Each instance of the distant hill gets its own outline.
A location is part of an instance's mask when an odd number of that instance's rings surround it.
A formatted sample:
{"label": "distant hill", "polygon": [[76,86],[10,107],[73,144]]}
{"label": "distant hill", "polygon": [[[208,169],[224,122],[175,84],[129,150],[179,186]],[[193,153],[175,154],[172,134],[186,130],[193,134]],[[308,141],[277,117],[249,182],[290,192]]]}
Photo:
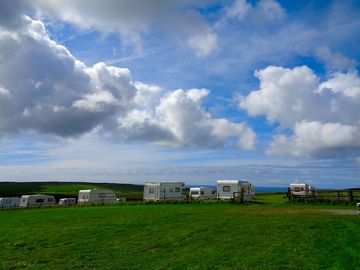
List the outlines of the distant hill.
{"label": "distant hill", "polygon": [[62,196],[77,196],[79,190],[86,189],[107,189],[112,190],[116,193],[118,197],[126,197],[131,198],[142,197],[143,187],[142,185],[123,184],[109,183],[100,183],[78,182],[0,182],[0,197],[13,196],[18,196],[26,194],[49,194]]}

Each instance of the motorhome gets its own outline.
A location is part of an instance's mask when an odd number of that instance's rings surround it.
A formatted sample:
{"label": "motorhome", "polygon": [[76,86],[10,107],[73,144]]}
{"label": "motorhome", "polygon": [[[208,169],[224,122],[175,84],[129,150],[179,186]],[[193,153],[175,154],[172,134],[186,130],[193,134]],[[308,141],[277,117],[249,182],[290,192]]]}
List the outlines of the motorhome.
{"label": "motorhome", "polygon": [[298,197],[309,196],[314,195],[314,188],[304,183],[291,183],[288,188],[291,196],[300,196]]}
{"label": "motorhome", "polygon": [[16,208],[20,206],[20,198],[18,197],[2,197],[4,198],[0,198],[0,208]]}
{"label": "motorhome", "polygon": [[21,196],[20,203],[20,207],[30,207],[43,206],[47,206],[56,204],[55,196],[49,195],[35,194],[37,195],[25,195]]}
{"label": "motorhome", "polygon": [[216,198],[216,192],[214,189],[207,187],[194,187],[190,188],[189,196],[190,198],[199,199],[207,199]]}
{"label": "motorhome", "polygon": [[167,199],[185,199],[186,197],[183,193],[185,187],[185,183],[183,182],[182,182],[161,181],[157,182],[145,182],[144,185],[144,192],[143,199],[146,200],[153,200],[155,201]]}
{"label": "motorhome", "polygon": [[96,204],[112,204],[117,202],[116,196],[114,191],[110,190],[101,190],[93,189],[91,190],[80,190],[78,196],[78,203],[81,204],[89,203]]}
{"label": "motorhome", "polygon": [[238,199],[245,202],[253,200],[255,196],[255,188],[252,184],[247,181],[243,180],[218,180],[217,183],[217,198],[220,199]]}
{"label": "motorhome", "polygon": [[75,205],[76,203],[76,199],[74,198],[63,198],[59,200],[59,205]]}

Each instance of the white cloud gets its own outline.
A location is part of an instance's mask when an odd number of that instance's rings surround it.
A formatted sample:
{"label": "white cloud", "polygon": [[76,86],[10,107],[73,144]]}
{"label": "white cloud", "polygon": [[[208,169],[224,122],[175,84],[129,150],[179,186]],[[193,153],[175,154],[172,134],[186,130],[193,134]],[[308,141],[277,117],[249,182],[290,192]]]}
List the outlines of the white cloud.
{"label": "white cloud", "polygon": [[231,18],[236,18],[240,20],[244,19],[252,9],[251,3],[250,5],[247,1],[248,0],[237,0],[232,4],[234,5],[225,8],[226,17]]}
{"label": "white cloud", "polygon": [[304,121],[296,124],[294,130],[294,134],[290,137],[282,135],[275,136],[275,137],[268,150],[268,153],[273,154],[292,155],[297,157],[306,156],[322,156],[333,155],[335,154],[342,157],[345,153],[353,151],[359,152],[360,148],[360,127],[358,126],[343,125],[339,123],[323,123],[315,121],[309,122]]}
{"label": "white cloud", "polygon": [[[172,36],[181,43],[187,45],[195,51],[196,55],[201,57],[206,56],[213,52],[217,45],[217,37],[203,17],[195,10],[200,3],[168,1],[161,0],[149,1],[144,0],[138,1],[124,0],[126,1],[109,0],[105,2],[100,0],[87,1],[81,0],[76,1],[66,0],[60,2],[55,0],[35,0],[30,2],[37,10],[39,18],[46,17],[52,19],[56,19],[74,24],[83,29],[95,29],[103,33],[118,33],[122,38],[122,42],[135,44],[138,50],[141,49],[143,35],[151,33],[154,27],[160,29],[165,32],[168,36]],[[206,3],[200,5],[206,5]]]}
{"label": "white cloud", "polygon": [[254,147],[255,135],[244,123],[234,123],[230,122],[225,119],[213,119],[210,114],[205,111],[202,105],[202,99],[208,95],[208,91],[204,89],[194,89],[186,90],[179,89],[174,91],[165,93],[160,99],[158,105],[150,110],[140,110],[136,109],[131,111],[124,117],[118,118],[119,128],[118,135],[127,138],[143,139],[147,137],[157,135],[151,139],[157,144],[162,146],[189,147],[222,147],[226,144],[228,139],[232,137],[236,139],[235,145],[240,149],[250,150]]}
{"label": "white cloud", "polygon": [[241,98],[240,103],[241,108],[245,109],[250,116],[266,115],[269,122],[280,122],[283,126],[292,127],[295,122],[310,117],[316,113],[317,108],[316,104],[318,103],[320,95],[316,92],[319,80],[309,68],[305,66],[289,69],[271,66],[265,69],[255,72],[255,76],[260,80],[260,89],[256,91],[252,91],[248,96]]}
{"label": "white cloud", "polygon": [[356,63],[357,62],[344,56],[339,53],[335,53],[331,51],[328,47],[323,46],[318,48],[315,51],[315,56],[324,62],[328,70],[332,71],[338,71],[349,70],[353,69]]}
{"label": "white cloud", "polygon": [[260,90],[252,91],[248,96],[240,98],[240,107],[244,109],[252,116],[264,115],[272,123],[279,123],[281,127],[288,128],[294,132],[292,136],[276,135],[268,150],[269,154],[289,154],[295,156],[341,156],[345,154],[353,156],[360,152],[360,111],[359,78],[355,72],[334,74],[330,79],[322,83],[312,70],[305,66],[290,69],[270,66],[255,73],[260,81]]}
{"label": "white cloud", "polygon": [[[166,146],[187,147],[221,147],[229,144],[229,140],[236,139],[235,145],[241,149],[252,149],[256,135],[243,123],[235,123],[222,119],[213,118],[203,106],[202,101],[210,92],[205,89],[197,89],[166,91],[157,86],[133,81],[129,70],[99,63],[89,67],[75,58],[66,48],[51,40],[42,22],[23,16],[20,20],[19,28],[12,30],[0,30],[0,56],[2,60],[0,66],[0,133],[6,134],[32,130],[40,133],[53,134],[64,137],[83,135],[95,129],[125,140],[141,140]],[[221,123],[222,131],[216,126]]]}
{"label": "white cloud", "polygon": [[79,108],[79,109],[91,111],[95,112],[99,112],[104,110],[107,105],[112,104],[117,104],[116,100],[112,94],[106,91],[102,91],[97,93],[85,95],[83,99],[79,100],[77,100],[73,103],[73,107]]}
{"label": "white cloud", "polygon": [[210,53],[216,49],[217,45],[217,35],[213,33],[209,32],[204,34],[191,36],[188,40],[188,45],[195,50],[197,56],[202,57],[209,55]]}
{"label": "white cloud", "polygon": [[6,96],[10,96],[10,94],[9,90],[0,86],[0,95]]}
{"label": "white cloud", "polygon": [[337,73],[329,80],[320,84],[319,88],[323,90],[323,89],[327,89],[335,93],[340,93],[345,96],[354,99],[354,101],[359,101],[360,103],[360,78],[359,78],[357,73],[355,72],[350,72],[348,73]]}
{"label": "white cloud", "polygon": [[262,24],[280,21],[286,17],[286,13],[284,8],[275,0],[261,0],[257,2],[254,6],[246,0],[236,0],[232,5],[225,8],[225,17],[229,19],[236,19],[241,20],[250,19],[255,23]]}

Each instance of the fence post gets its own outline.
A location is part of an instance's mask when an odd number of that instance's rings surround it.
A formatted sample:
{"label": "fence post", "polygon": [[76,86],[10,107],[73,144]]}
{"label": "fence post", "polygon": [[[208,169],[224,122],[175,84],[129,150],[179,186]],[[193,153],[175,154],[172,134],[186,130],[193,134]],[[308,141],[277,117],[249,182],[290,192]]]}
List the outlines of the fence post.
{"label": "fence post", "polygon": [[349,195],[348,193],[349,197],[349,201],[352,202],[354,201],[353,191],[349,191]]}

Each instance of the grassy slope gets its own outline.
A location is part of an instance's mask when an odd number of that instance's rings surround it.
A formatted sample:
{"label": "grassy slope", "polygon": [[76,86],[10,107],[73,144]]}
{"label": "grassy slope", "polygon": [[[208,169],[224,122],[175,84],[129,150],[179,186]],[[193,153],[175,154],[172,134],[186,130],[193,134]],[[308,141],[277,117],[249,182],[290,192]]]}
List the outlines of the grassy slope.
{"label": "grassy slope", "polygon": [[132,205],[45,209],[29,209],[10,211],[0,211],[0,261],[4,269],[177,269],[360,269],[360,218],[353,216],[334,215],[321,212],[314,207],[298,204],[289,204],[278,195],[265,195],[259,199],[264,204],[241,205],[219,204],[171,205]]}
{"label": "grassy slope", "polygon": [[112,190],[116,192],[118,196],[142,196],[143,186],[139,185],[123,184],[97,183],[88,183],[80,182],[82,183],[72,182],[0,182],[0,197],[29,194],[59,194],[71,196],[77,196],[79,190],[86,189],[108,189]]}

